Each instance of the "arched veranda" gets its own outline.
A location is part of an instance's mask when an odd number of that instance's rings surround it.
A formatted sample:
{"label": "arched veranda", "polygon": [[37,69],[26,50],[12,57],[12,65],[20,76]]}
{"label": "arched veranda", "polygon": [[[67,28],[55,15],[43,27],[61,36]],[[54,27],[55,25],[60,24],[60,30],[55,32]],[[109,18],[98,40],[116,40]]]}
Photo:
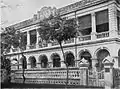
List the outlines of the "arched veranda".
{"label": "arched veranda", "polygon": [[48,66],[48,59],[46,55],[41,55],[40,54],[39,59],[41,66],[41,68],[47,68]]}
{"label": "arched veranda", "polygon": [[65,54],[65,60],[68,65],[68,67],[74,67],[75,65],[75,59],[74,55],[71,51],[67,51]]}
{"label": "arched veranda", "polygon": [[61,67],[61,64],[60,59],[61,61],[59,54],[55,53],[54,52],[51,56],[51,58],[53,62],[53,67]]}

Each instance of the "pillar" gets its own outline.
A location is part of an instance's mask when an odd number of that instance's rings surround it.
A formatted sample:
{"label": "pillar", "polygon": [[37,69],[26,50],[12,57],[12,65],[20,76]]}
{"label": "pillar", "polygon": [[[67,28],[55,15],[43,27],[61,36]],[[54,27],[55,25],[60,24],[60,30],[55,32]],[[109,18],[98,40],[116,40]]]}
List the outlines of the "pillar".
{"label": "pillar", "polygon": [[118,36],[117,31],[117,27],[118,29],[117,24],[117,9],[115,3],[114,3],[110,5],[109,6],[108,10],[109,16],[109,27],[110,37],[117,37]]}
{"label": "pillar", "polygon": [[98,63],[98,62],[97,58],[91,58],[92,62],[92,68],[95,69],[96,69],[96,63]]}
{"label": "pillar", "polygon": [[105,85],[105,89],[113,89],[113,63],[111,62],[107,62],[103,63],[104,65],[104,77]]}
{"label": "pillar", "polygon": [[30,33],[31,32],[27,31],[27,49],[29,49],[30,43]]}
{"label": "pillar", "polygon": [[61,61],[61,68],[66,68],[66,66],[64,62],[65,61]]}
{"label": "pillar", "polygon": [[92,35],[91,39],[94,40],[96,39],[96,34],[95,36],[96,32],[96,23],[95,12],[93,12],[92,14],[91,12],[91,16],[92,26],[92,30],[91,35]]}
{"label": "pillar", "polygon": [[88,86],[88,72],[89,62],[83,58],[79,63],[79,67],[81,75],[80,78],[80,84],[87,86]]}
{"label": "pillar", "polygon": [[118,58],[120,57],[116,56],[113,56],[114,62],[114,68],[119,68],[119,59]]}

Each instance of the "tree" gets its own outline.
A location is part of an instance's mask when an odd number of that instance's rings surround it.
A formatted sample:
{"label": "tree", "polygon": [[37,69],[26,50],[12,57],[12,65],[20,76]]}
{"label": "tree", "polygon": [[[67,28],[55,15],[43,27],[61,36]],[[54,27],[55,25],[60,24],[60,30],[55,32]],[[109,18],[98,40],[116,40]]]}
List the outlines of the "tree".
{"label": "tree", "polygon": [[[2,27],[3,31],[1,34],[1,57],[2,57],[1,61],[2,59],[1,64],[3,65],[3,69],[4,68],[9,71],[11,71],[7,68],[10,68],[10,64],[8,65],[6,65],[7,61],[6,57],[5,59],[5,54],[6,54],[8,50],[15,48],[19,48],[21,51],[22,57],[24,58],[26,58],[22,56],[24,56],[22,51],[24,48],[24,47],[26,44],[23,39],[24,39],[24,37],[23,33],[19,30],[17,30],[13,27],[8,27],[4,29]],[[25,80],[24,75],[23,73],[23,78],[25,82]],[[24,72],[24,68],[23,66],[23,70]]]}
{"label": "tree", "polygon": [[62,44],[63,41],[66,41],[70,39],[75,37],[76,35],[76,31],[77,33],[76,28],[76,23],[75,19],[73,19],[67,20],[66,18],[62,18],[58,13],[56,16],[51,15],[49,18],[45,19],[44,20],[40,22],[40,28],[38,29],[39,31],[40,36],[42,40],[47,42],[47,43],[51,42],[55,42],[56,41],[60,46],[61,50],[63,54],[65,64],[66,64],[67,72],[66,87],[68,83],[68,71],[69,73],[68,69],[68,65],[67,60],[65,57],[65,56]]}

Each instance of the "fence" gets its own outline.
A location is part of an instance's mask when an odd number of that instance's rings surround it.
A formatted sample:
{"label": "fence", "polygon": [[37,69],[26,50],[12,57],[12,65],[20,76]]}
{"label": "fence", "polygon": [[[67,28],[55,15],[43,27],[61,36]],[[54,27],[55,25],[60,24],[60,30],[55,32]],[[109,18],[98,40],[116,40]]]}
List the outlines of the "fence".
{"label": "fence", "polygon": [[[66,68],[56,68],[54,69],[45,69],[39,70],[41,69],[31,70],[25,70],[25,74],[24,74],[26,78],[25,83],[29,83],[44,84],[66,84],[67,72]],[[102,70],[102,72],[98,72],[93,70],[74,68],[69,68],[68,79],[68,85],[86,85],[86,81],[87,82],[87,86],[102,86],[103,88],[104,84],[104,76],[103,78],[104,74]],[[22,77],[22,70],[19,70],[15,72],[15,73],[14,81],[12,82],[22,83],[23,78]],[[86,77],[88,79],[85,79],[85,75]]]}

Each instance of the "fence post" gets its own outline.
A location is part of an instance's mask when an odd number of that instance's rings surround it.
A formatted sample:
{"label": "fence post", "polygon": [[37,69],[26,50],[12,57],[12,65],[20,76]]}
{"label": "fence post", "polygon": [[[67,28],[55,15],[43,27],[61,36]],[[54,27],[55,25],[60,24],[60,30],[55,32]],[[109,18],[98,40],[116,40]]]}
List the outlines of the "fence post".
{"label": "fence post", "polygon": [[113,64],[113,59],[109,57],[110,58],[106,57],[108,58],[103,60],[104,68],[104,77],[105,85],[105,89],[113,89],[113,68],[114,62]]}
{"label": "fence post", "polygon": [[83,58],[79,63],[79,66],[81,75],[80,79],[81,77],[80,81],[82,82],[82,85],[88,86],[88,72],[89,62]]}

